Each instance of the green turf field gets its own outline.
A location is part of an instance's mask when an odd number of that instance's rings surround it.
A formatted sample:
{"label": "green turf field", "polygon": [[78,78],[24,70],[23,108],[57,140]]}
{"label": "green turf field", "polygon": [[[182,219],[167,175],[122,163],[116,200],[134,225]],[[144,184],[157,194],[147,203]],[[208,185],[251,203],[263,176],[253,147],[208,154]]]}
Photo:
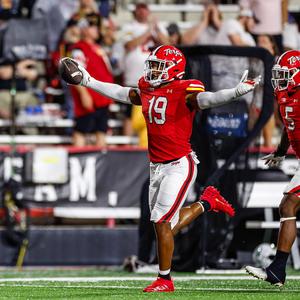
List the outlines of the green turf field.
{"label": "green turf field", "polygon": [[283,289],[275,288],[264,282],[252,279],[248,275],[240,274],[208,274],[182,273],[174,273],[176,291],[173,293],[143,293],[142,289],[154,279],[155,275],[151,274],[135,274],[118,271],[105,271],[94,268],[92,269],[60,269],[50,270],[45,268],[44,270],[25,270],[21,272],[11,270],[0,270],[0,299],[116,299],[120,300],[127,299],[183,299],[188,300],[192,299],[231,300],[238,300],[251,299],[255,300],[264,299],[280,300],[293,299],[300,299],[300,272],[290,271],[287,283]]}

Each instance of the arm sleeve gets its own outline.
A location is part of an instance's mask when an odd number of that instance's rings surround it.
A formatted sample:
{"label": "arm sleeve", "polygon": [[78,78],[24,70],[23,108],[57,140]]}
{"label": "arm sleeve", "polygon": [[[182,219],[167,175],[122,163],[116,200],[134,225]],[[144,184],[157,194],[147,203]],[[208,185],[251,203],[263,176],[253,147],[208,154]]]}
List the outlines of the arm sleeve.
{"label": "arm sleeve", "polygon": [[91,77],[90,76],[90,80],[84,85],[89,88],[90,88],[99,93],[116,101],[121,102],[127,104],[132,104],[131,99],[130,101],[129,93],[132,88],[128,87],[124,87],[117,84],[110,83],[104,82],[99,81]]}
{"label": "arm sleeve", "polygon": [[202,92],[197,94],[197,103],[199,108],[201,109],[205,109],[222,105],[232,101],[237,97],[235,88],[231,88],[233,89],[226,89],[220,90],[216,92]]}

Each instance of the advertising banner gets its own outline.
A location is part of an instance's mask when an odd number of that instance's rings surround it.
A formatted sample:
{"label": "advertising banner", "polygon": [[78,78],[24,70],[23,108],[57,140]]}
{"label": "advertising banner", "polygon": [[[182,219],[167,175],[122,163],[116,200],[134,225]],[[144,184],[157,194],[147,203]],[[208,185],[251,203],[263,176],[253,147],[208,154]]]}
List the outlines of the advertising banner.
{"label": "advertising banner", "polygon": [[[138,151],[117,151],[95,152],[69,153],[68,158],[68,177],[66,183],[56,184],[45,183],[41,184],[28,181],[28,174],[32,174],[32,155],[24,154],[19,154],[13,158],[9,157],[6,153],[2,153],[0,164],[0,176],[2,183],[12,177],[17,181],[21,183],[21,196],[22,201],[30,201],[33,205],[61,207],[139,207],[140,196],[142,187],[149,175],[149,164],[146,151]],[[49,178],[54,177],[49,174]],[[0,193],[2,189],[0,186]]]}

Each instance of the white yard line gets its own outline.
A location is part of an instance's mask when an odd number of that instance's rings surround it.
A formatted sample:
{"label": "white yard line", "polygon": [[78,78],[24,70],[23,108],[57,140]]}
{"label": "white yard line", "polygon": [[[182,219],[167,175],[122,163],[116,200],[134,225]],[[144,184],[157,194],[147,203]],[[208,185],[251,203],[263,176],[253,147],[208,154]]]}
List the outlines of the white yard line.
{"label": "white yard line", "polygon": [[[107,277],[101,276],[103,277],[44,277],[22,278],[0,278],[0,283],[9,282],[36,282],[40,281],[57,282],[98,282],[121,281],[143,281],[154,280],[155,276],[148,277],[136,276],[130,276],[122,277],[124,276],[117,277],[111,276],[113,277],[105,276]],[[202,280],[258,280],[245,274],[245,276],[229,276],[227,275],[223,276],[219,275],[215,276],[173,276],[174,280],[179,281]],[[300,275],[290,275],[292,276],[287,276],[287,280],[300,280]]]}
{"label": "white yard line", "polygon": [[[271,288],[268,289],[264,288],[248,288],[250,287],[244,288],[220,288],[216,287],[212,288],[188,288],[176,287],[176,290],[189,291],[209,291],[214,292],[218,291],[220,292],[224,291],[228,292],[264,292],[277,293],[280,291],[281,293],[285,291],[289,293],[294,292],[300,292],[300,289],[281,289],[274,287],[273,289]],[[89,286],[77,285],[55,286],[40,285],[22,284],[15,284],[12,286],[16,287],[20,287],[41,288],[60,288],[58,289],[64,288],[68,288],[91,289],[135,289],[140,290],[144,288],[144,286],[123,286],[117,285],[119,286],[111,285],[97,285]],[[0,287],[4,287],[8,285],[6,285],[2,283]]]}

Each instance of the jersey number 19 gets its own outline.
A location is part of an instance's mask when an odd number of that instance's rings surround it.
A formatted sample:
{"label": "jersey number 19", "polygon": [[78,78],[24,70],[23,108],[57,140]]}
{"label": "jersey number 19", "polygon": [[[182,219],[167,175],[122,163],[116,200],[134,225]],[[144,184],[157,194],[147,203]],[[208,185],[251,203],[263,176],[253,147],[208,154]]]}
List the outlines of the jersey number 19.
{"label": "jersey number 19", "polygon": [[166,118],[167,98],[165,97],[160,96],[156,98],[154,95],[149,102],[149,108],[148,112],[149,118],[149,122],[151,123],[155,122],[156,124],[161,125],[165,123],[166,119]]}

